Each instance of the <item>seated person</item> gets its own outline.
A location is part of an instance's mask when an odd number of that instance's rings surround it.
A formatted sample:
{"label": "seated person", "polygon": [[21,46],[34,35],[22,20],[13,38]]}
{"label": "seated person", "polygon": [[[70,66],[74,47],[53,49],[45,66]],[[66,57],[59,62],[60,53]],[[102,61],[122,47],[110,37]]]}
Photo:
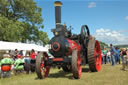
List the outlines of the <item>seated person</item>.
{"label": "seated person", "polygon": [[4,54],[3,57],[3,58],[0,63],[1,67],[1,77],[5,78],[3,77],[9,77],[11,72],[11,66],[13,63],[13,61],[8,54]]}
{"label": "seated person", "polygon": [[17,58],[19,59],[16,59],[15,63],[14,61],[15,70],[14,68],[15,72],[15,73],[19,71],[22,72],[24,70],[24,66],[25,62],[23,58],[23,56],[18,55],[18,57]]}

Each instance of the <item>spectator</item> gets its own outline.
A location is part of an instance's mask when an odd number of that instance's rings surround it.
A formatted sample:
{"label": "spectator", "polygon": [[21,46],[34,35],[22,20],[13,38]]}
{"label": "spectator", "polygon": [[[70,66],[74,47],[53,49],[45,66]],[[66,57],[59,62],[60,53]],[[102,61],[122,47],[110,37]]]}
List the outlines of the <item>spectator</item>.
{"label": "spectator", "polygon": [[30,63],[30,53],[31,52],[27,51],[24,58],[25,62],[26,63]]}
{"label": "spectator", "polygon": [[4,77],[2,78],[6,77],[10,77],[11,70],[11,66],[13,63],[12,59],[10,59],[10,55],[6,54],[4,54],[3,57],[4,57],[1,61],[0,63],[1,67],[1,77]]}
{"label": "spectator", "polygon": [[36,54],[34,49],[32,49],[30,55],[31,59],[34,59],[32,60],[36,59],[36,55],[38,54]]}
{"label": "spectator", "polygon": [[126,51],[127,59],[128,62],[128,48]]}
{"label": "spectator", "polygon": [[127,59],[126,62],[128,66],[128,49],[126,51]]}
{"label": "spectator", "polygon": [[24,58],[25,62],[24,69],[26,72],[26,74],[29,74],[30,68],[30,53],[31,52],[27,51]]}
{"label": "spectator", "polygon": [[118,61],[120,65],[120,52],[118,47],[116,47],[116,64]]}
{"label": "spectator", "polygon": [[109,50],[107,50],[107,64],[108,62],[111,63],[111,54]]}
{"label": "spectator", "polygon": [[106,65],[107,59],[107,51],[105,47],[103,51],[102,49],[103,57],[103,63],[105,63]]}
{"label": "spectator", "polygon": [[122,57],[123,55],[122,62],[122,69],[125,70],[125,68],[128,63],[128,50],[125,50],[125,47],[122,52]]}
{"label": "spectator", "polygon": [[103,52],[101,52],[102,62],[103,65],[104,63],[104,57]]}
{"label": "spectator", "polygon": [[31,72],[35,72],[35,68],[36,56],[37,55],[34,50],[35,49],[32,49],[30,55],[31,58],[30,63]]}
{"label": "spectator", "polygon": [[116,65],[115,54],[116,56],[116,51],[114,47],[113,48],[112,44],[110,44],[111,52],[111,54],[112,66]]}
{"label": "spectator", "polygon": [[23,51],[22,49],[19,53],[19,55],[23,56]]}
{"label": "spectator", "polygon": [[15,69],[14,68],[15,71],[15,75],[18,71],[22,72],[24,68],[24,66],[25,60],[24,62],[23,56],[21,56],[19,55],[14,63]]}
{"label": "spectator", "polygon": [[126,53],[126,49],[124,47],[121,52],[122,58],[122,63],[123,65],[124,58],[127,54]]}
{"label": "spectator", "polygon": [[12,51],[10,49],[8,54],[10,55],[11,59],[12,57]]}
{"label": "spectator", "polygon": [[123,63],[123,54],[124,48],[121,48],[120,54],[122,63]]}
{"label": "spectator", "polygon": [[13,55],[14,56],[13,59],[16,60],[17,59],[18,51],[16,48]]}

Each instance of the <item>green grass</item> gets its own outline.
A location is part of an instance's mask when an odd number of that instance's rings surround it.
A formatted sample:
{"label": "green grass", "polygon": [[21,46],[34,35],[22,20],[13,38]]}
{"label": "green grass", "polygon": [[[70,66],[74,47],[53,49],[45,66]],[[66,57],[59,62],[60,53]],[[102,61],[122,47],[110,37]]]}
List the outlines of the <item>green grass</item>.
{"label": "green grass", "polygon": [[66,73],[61,70],[55,69],[51,69],[49,76],[49,77],[43,80],[35,80],[36,76],[36,75],[34,72],[32,75],[32,73],[28,75],[24,74],[17,75],[15,76],[13,75],[9,78],[0,79],[0,85],[128,85],[128,71],[124,71],[120,70],[122,66],[120,65],[112,66],[109,64],[105,65],[102,65],[102,68],[100,72],[95,72],[93,73],[89,71],[87,67],[83,67],[83,71],[84,71],[86,72],[82,72],[82,74],[81,79],[75,80],[77,79],[73,79],[72,74],[73,73]]}

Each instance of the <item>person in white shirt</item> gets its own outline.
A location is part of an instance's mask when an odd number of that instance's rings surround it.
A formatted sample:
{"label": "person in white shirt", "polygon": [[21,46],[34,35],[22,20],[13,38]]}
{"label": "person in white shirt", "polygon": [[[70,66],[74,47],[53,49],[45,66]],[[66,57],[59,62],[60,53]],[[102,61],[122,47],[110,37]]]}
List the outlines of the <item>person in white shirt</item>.
{"label": "person in white shirt", "polygon": [[109,50],[107,50],[107,63],[111,63],[111,54]]}

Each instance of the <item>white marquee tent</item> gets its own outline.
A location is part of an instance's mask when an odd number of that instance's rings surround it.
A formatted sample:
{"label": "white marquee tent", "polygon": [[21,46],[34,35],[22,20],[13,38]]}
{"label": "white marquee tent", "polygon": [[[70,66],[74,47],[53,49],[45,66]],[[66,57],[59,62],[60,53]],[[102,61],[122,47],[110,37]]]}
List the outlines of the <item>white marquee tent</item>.
{"label": "white marquee tent", "polygon": [[25,51],[34,49],[36,51],[44,51],[48,52],[48,49],[45,47],[33,44],[20,43],[8,42],[0,41],[0,50],[13,50],[17,49],[20,50],[24,50]]}

